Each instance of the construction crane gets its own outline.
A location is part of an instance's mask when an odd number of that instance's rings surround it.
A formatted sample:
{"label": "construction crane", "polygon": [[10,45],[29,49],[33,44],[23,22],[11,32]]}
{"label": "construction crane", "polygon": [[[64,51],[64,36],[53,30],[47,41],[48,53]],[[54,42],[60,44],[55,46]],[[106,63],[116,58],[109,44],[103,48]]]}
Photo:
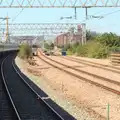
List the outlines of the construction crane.
{"label": "construction crane", "polygon": [[10,19],[7,15],[7,17],[2,18],[4,17],[0,17],[0,19],[5,20],[6,20],[6,28],[5,41],[6,43],[10,41],[8,41],[9,39],[9,25],[8,20]]}

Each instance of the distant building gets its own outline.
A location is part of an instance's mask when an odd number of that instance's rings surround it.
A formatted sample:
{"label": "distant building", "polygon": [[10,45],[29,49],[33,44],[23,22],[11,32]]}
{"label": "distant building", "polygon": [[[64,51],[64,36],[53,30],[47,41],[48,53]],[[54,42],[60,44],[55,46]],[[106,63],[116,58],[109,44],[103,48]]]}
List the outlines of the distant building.
{"label": "distant building", "polygon": [[58,35],[55,40],[55,45],[58,46],[63,46],[67,44],[73,44],[78,43],[82,43],[82,29],[81,25],[78,25],[77,30],[78,31],[74,32],[74,27],[73,30],[72,28],[70,32],[69,30],[69,32]]}

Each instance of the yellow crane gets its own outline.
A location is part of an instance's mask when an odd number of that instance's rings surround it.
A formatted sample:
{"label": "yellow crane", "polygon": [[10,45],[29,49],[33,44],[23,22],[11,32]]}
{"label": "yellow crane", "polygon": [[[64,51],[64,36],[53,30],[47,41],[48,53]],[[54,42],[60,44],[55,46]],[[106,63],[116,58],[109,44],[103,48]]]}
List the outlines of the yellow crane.
{"label": "yellow crane", "polygon": [[5,20],[6,20],[6,30],[5,39],[6,44],[7,43],[9,39],[8,40],[9,34],[9,25],[8,20],[9,20],[8,16],[4,18],[2,17],[0,17],[0,19]]}

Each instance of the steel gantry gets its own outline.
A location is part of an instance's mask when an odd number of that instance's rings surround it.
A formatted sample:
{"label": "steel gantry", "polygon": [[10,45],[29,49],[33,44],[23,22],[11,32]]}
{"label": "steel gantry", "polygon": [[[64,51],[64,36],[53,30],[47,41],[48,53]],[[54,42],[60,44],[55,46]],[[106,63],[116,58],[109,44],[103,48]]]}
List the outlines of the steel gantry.
{"label": "steel gantry", "polygon": [[120,7],[120,0],[0,0],[0,8],[82,8],[97,7]]}
{"label": "steel gantry", "polygon": [[[16,36],[18,39],[18,37],[22,40],[24,40],[23,37],[26,39],[26,35],[28,40],[28,37],[32,38],[33,36],[33,38],[38,36],[38,37],[42,36],[46,37],[44,36],[53,36],[55,37],[62,34],[68,34],[66,33],[74,34],[72,33],[81,34],[82,36],[82,40],[85,41],[86,41],[86,28],[85,24],[73,23],[18,23],[14,24],[9,24],[9,37],[12,38],[16,39]],[[5,30],[6,26],[6,24],[1,24],[0,27],[0,36],[4,37],[4,33],[3,30]]]}
{"label": "steel gantry", "polygon": [[[69,32],[72,30],[70,29],[74,29],[74,32],[76,32],[78,28],[78,26],[81,26],[81,30],[84,31],[85,31],[85,24],[75,23],[17,23],[15,24],[9,24],[9,34],[12,35],[16,36],[17,35],[44,35],[42,34],[47,35],[56,35],[64,33]],[[6,28],[6,24],[1,24],[0,27],[0,33],[2,36],[3,32],[2,31]]]}

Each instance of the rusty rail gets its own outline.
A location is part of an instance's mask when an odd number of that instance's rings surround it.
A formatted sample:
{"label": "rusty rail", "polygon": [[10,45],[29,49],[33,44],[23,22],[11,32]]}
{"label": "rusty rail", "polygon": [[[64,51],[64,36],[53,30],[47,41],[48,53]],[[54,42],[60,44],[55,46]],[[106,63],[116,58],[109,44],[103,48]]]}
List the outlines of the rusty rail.
{"label": "rusty rail", "polygon": [[[110,66],[97,63],[93,62],[80,59],[76,58],[73,58],[71,57],[66,56],[61,58],[65,59],[75,62],[86,65],[93,67],[98,68],[109,71],[120,74],[120,69],[115,67],[116,66]],[[60,57],[60,56],[59,55],[59,57]]]}
{"label": "rusty rail", "polygon": [[[98,83],[86,78],[81,76],[69,71],[64,69],[64,68],[59,67],[53,63],[51,63],[42,58],[43,57],[38,56],[39,58],[48,64],[56,68],[69,74],[84,81],[90,83],[94,85],[102,88],[109,91],[118,95],[120,95],[120,91],[114,89],[106,86],[102,84]],[[51,59],[47,57],[41,53],[45,58],[49,59]],[[59,64],[59,62],[52,60],[51,61],[55,62]],[[117,81],[113,81],[113,83],[115,82]],[[69,66],[65,66],[68,67],[69,69]],[[62,66],[62,63],[61,64]],[[94,75],[93,74],[93,76],[94,76]],[[116,82],[116,84],[117,84],[117,83]]]}

